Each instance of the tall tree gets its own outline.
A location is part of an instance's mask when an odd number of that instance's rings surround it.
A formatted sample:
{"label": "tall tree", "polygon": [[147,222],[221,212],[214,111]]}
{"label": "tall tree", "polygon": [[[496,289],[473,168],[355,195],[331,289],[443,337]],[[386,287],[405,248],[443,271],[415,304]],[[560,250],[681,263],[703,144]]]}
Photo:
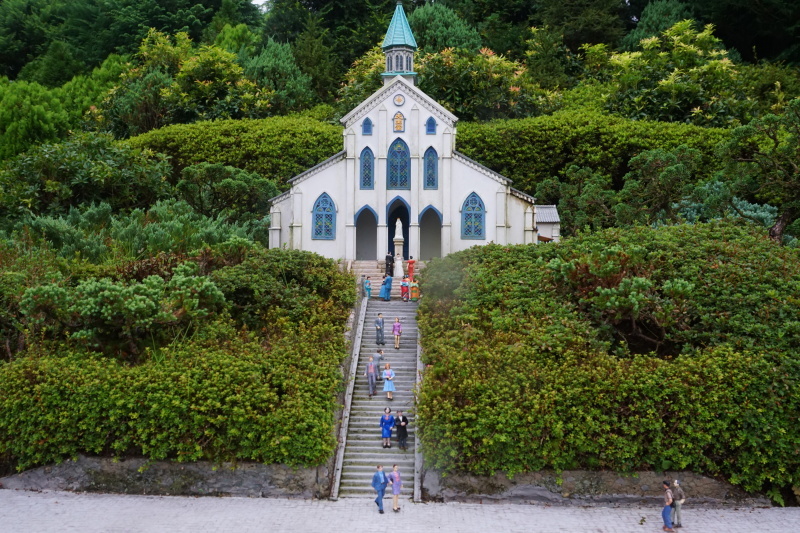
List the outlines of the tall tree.
{"label": "tall tree", "polygon": [[565,42],[571,50],[576,51],[582,44],[597,44],[601,43],[616,44],[624,33],[624,16],[627,11],[624,0],[540,0],[542,22],[557,31],[563,32]]}
{"label": "tall tree", "polygon": [[457,48],[477,52],[481,47],[481,38],[476,29],[468,24],[454,11],[444,5],[431,3],[422,6],[416,9],[409,15],[408,20],[420,49],[429,52],[437,52],[447,48]]}
{"label": "tall tree", "polygon": [[631,51],[639,48],[639,43],[643,39],[659,35],[679,21],[692,18],[692,12],[688,5],[679,0],[654,0],[645,6],[635,27],[621,41],[620,48]]}

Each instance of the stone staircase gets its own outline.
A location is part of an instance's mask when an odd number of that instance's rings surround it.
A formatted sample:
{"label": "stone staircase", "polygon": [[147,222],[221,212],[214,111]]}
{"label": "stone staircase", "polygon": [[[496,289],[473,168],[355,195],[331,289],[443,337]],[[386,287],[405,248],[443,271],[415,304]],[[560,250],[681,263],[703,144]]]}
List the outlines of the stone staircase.
{"label": "stone staircase", "polygon": [[[351,407],[339,489],[339,497],[366,497],[375,494],[370,482],[378,464],[382,464],[386,472],[391,471],[392,465],[397,464],[403,480],[402,499],[408,499],[413,495],[415,464],[415,423],[413,390],[416,382],[417,356],[417,344],[416,303],[394,300],[387,302],[373,298],[368,302]],[[383,363],[389,362],[396,375],[394,380],[396,389],[390,402],[382,391],[383,383],[378,380],[376,396],[369,398],[367,378],[363,375],[369,355],[375,355],[378,348],[384,349]],[[399,450],[395,431],[392,437],[392,449],[383,449],[379,423],[384,409],[389,406],[394,416],[400,408],[409,420],[409,435],[406,452]],[[383,314],[386,331],[385,339],[386,345],[378,347],[375,343],[374,321],[379,313]],[[400,317],[403,328],[400,350],[395,350],[391,327],[395,317]]]}
{"label": "stone staircase", "polygon": [[[385,261],[361,260],[352,262],[352,271],[356,278],[357,283],[361,283],[361,275],[370,276],[372,288],[372,299],[378,298],[385,269]],[[400,299],[400,285],[401,279],[393,278],[392,291],[391,295],[393,299]],[[416,261],[415,268],[416,274],[425,266],[424,262]],[[407,262],[404,262],[404,271],[407,272]]]}

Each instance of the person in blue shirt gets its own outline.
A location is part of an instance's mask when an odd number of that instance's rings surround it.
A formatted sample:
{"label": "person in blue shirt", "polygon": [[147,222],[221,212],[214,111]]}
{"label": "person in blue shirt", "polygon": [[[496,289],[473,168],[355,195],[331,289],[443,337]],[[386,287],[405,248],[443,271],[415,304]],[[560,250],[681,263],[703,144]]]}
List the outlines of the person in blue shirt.
{"label": "person in blue shirt", "polygon": [[369,276],[367,276],[364,281],[363,284],[363,288],[367,298],[370,299],[371,297],[371,281]]}
{"label": "person in blue shirt", "polygon": [[378,507],[380,514],[384,514],[383,505],[383,500],[385,491],[388,484],[388,479],[386,475],[383,471],[382,465],[377,465],[377,471],[373,476],[371,485],[377,491],[377,496],[374,501]]}

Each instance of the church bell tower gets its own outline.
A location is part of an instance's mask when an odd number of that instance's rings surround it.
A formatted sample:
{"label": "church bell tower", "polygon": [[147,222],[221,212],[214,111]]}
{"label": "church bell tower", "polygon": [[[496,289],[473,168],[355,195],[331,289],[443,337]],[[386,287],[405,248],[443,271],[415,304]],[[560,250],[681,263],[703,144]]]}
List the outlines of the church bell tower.
{"label": "church bell tower", "polygon": [[415,85],[416,74],[413,70],[414,53],[417,49],[417,45],[404,11],[401,0],[398,0],[396,8],[384,40],[382,46],[386,59],[386,70],[382,74],[385,86],[395,77],[399,75]]}

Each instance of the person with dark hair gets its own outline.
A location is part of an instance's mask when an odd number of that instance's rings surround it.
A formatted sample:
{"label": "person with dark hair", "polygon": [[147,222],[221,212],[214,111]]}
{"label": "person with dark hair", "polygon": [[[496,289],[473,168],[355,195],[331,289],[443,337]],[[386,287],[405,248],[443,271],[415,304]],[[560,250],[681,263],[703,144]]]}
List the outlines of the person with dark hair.
{"label": "person with dark hair", "polygon": [[404,415],[402,410],[397,410],[397,416],[395,419],[395,424],[396,432],[398,440],[398,446],[400,450],[407,450],[408,428],[408,418]]}
{"label": "person with dark hair", "polygon": [[371,289],[372,291],[370,276],[366,276],[366,277],[363,282],[363,289],[365,296],[369,299],[371,299]]}
{"label": "person with dark hair", "polygon": [[398,469],[398,465],[394,464],[392,472],[388,474],[392,490],[393,512],[400,512],[399,501],[399,497],[402,486],[402,482],[399,470]]}
{"label": "person with dark hair", "polygon": [[379,295],[384,301],[390,301],[392,288],[393,279],[390,275],[384,276],[384,277]]}
{"label": "person with dark hair", "polygon": [[380,514],[384,514],[383,505],[383,500],[385,491],[388,484],[388,479],[386,475],[383,471],[382,465],[377,465],[377,471],[373,476],[371,485],[377,491],[377,496],[374,501],[378,507]]}
{"label": "person with dark hair", "polygon": [[395,373],[391,368],[389,363],[385,363],[383,374],[383,391],[387,393],[387,400],[393,400],[393,393],[396,389],[393,381],[395,377]]}
{"label": "person with dark hair", "polygon": [[662,510],[662,518],[664,522],[663,531],[668,532],[674,532],[672,526],[671,515],[672,505],[674,500],[672,491],[670,489],[670,482],[665,480],[662,483],[664,491],[664,500],[665,504]]}
{"label": "person with dark hair", "polygon": [[364,374],[368,379],[369,396],[370,398],[376,394],[376,384],[378,375],[380,370],[379,369],[378,364],[375,363],[373,356],[369,356],[369,359],[366,365],[365,374]]}
{"label": "person with dark hair", "polygon": [[377,317],[375,321],[376,335],[376,345],[385,345],[384,330],[384,320],[382,316],[382,313],[378,313]]}
{"label": "person with dark hair", "polygon": [[392,276],[393,272],[393,267],[394,259],[393,255],[391,251],[388,251],[385,257],[385,272],[386,276]]}
{"label": "person with dark hair", "polygon": [[413,256],[410,256],[409,260],[407,262],[407,274],[410,280],[414,278],[415,266],[416,261],[415,261]]}
{"label": "person with dark hair", "polygon": [[390,415],[391,409],[387,406],[384,410],[384,415],[381,417],[380,424],[383,442],[383,448],[391,448],[391,444],[390,440],[395,421],[394,417]]}

